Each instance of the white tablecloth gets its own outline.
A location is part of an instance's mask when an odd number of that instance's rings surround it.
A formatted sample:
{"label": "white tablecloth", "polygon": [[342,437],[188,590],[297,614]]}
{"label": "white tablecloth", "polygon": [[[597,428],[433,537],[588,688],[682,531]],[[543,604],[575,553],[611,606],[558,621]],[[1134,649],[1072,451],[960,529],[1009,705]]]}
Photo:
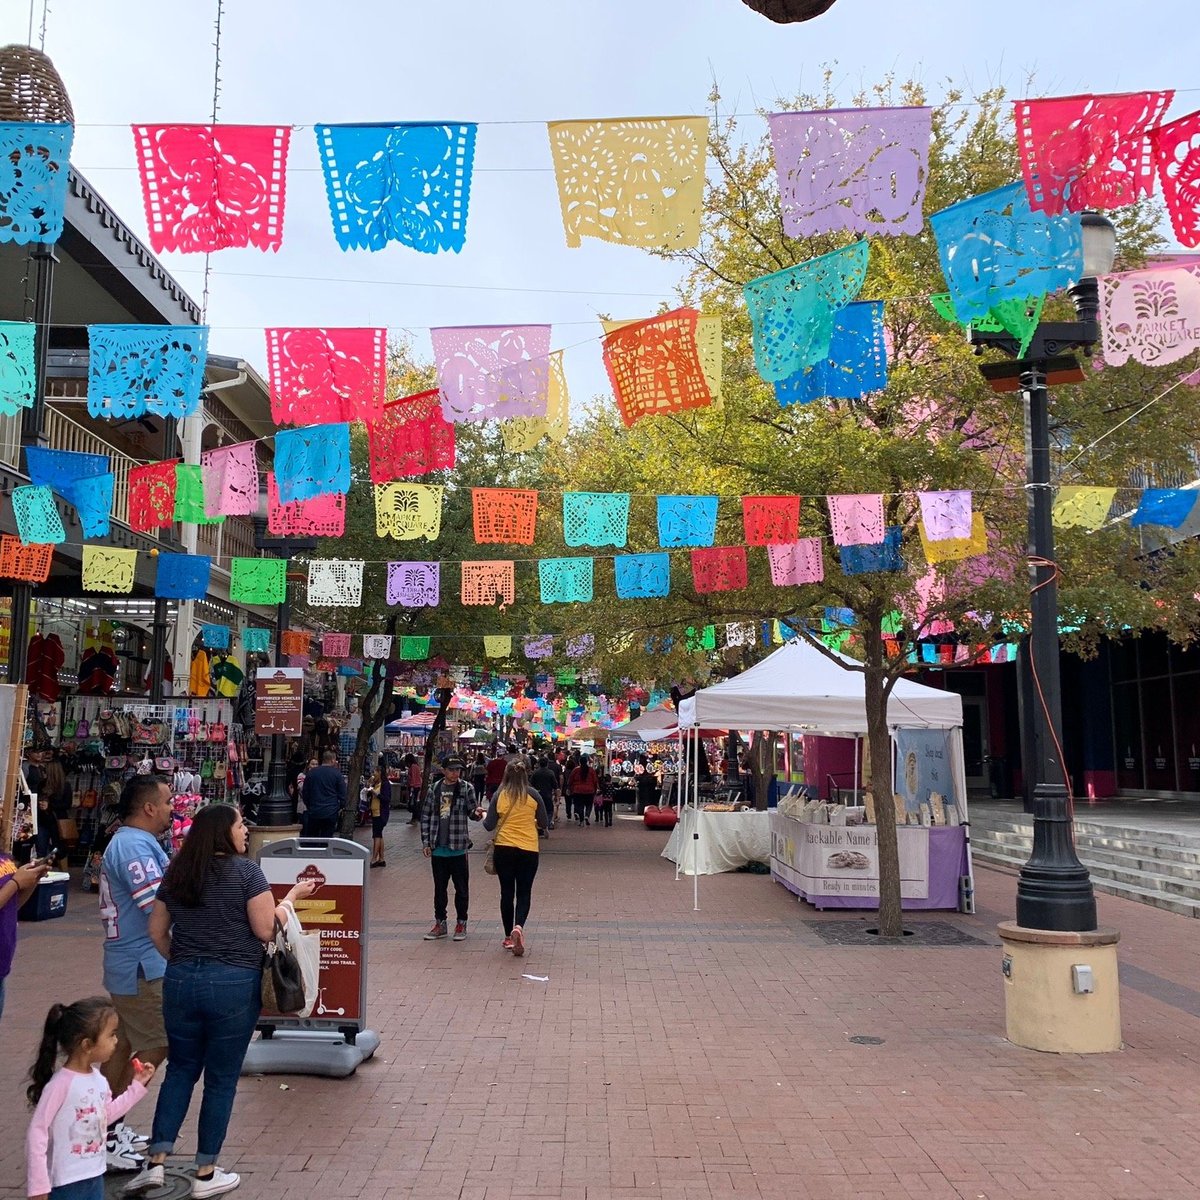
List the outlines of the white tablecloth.
{"label": "white tablecloth", "polygon": [[[683,874],[712,874],[732,871],[753,861],[769,863],[771,851],[769,812],[708,812],[685,808],[662,853],[663,857],[680,864]],[[698,841],[692,837],[698,819],[700,836]],[[693,869],[693,862],[698,863],[698,871]]]}

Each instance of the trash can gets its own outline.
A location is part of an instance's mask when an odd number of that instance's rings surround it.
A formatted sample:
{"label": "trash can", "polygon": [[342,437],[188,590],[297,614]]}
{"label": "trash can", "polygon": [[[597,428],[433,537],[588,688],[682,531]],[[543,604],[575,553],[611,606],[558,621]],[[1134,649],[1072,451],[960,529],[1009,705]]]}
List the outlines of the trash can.
{"label": "trash can", "polygon": [[18,911],[18,919],[25,921],[42,921],[65,916],[67,909],[67,895],[70,878],[68,872],[48,872],[39,882],[37,886]]}

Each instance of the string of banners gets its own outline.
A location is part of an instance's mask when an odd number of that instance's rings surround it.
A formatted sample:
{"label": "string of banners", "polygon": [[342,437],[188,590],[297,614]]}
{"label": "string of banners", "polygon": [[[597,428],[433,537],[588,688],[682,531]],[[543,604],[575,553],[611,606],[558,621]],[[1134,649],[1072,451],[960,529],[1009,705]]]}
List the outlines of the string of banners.
{"label": "string of banners", "polygon": [[[1200,245],[1200,111],[1163,124],[1172,90],[1017,101],[1014,110],[1023,179],[952,205],[929,217],[948,290],[931,298],[939,314],[958,323],[1004,329],[1027,345],[1047,294],[1072,284],[1083,274],[1080,211],[1133,204],[1160,187],[1181,243]],[[932,116],[928,107],[779,113],[769,116],[785,233],[891,236],[921,232]],[[551,123],[549,129],[568,244],[587,236],[655,250],[695,246],[700,236],[707,120],[691,117]],[[745,284],[757,368],[783,405],[857,396],[888,386],[882,302],[860,301],[871,245],[861,240]],[[236,246],[279,248],[290,130],[281,126],[135,126],[154,248],[205,252]],[[424,124],[315,127],[333,213],[346,248],[400,242],[425,251],[462,248],[476,126]],[[437,327],[430,334],[439,387],[422,404],[438,407],[445,423],[501,420],[514,450],[566,432],[566,382],[548,325]],[[318,327],[266,330],[273,420],[290,426],[385,422],[386,330]],[[624,422],[710,406],[720,400],[720,319],[682,308],[647,319],[604,323],[603,357]],[[149,413],[181,417],[197,412],[209,332],[204,326],[90,325],[88,403],[92,416],[125,419]],[[1200,345],[1200,266],[1170,265],[1101,279],[1102,350],[1106,362],[1170,363]],[[70,126],[0,124],[0,148],[22,167],[0,186],[0,241],[54,240],[61,232]],[[0,411],[16,411],[33,403],[33,325],[0,323]]]}
{"label": "string of banners", "polygon": [[[672,552],[688,553],[691,585],[697,594],[739,591],[750,585],[748,547],[765,547],[772,583],[780,587],[819,583],[825,578],[825,541],[833,540],[844,575],[904,570],[903,526],[888,523],[883,493],[825,496],[831,538],[801,535],[802,499],[799,495],[753,495],[740,497],[744,544],[715,545],[720,501],[717,495],[662,495],[655,497],[658,551],[612,555],[618,599],[656,599],[672,593]],[[14,489],[11,497],[19,535],[0,538],[0,576],[39,582],[48,578],[54,546],[67,541],[58,499],[75,505],[85,537],[108,535],[114,481],[105,456],[26,447],[30,484]],[[171,461],[133,469],[128,482],[128,523],[140,533],[179,522],[221,522],[227,515],[254,513],[258,502],[258,471],[250,443],[208,452],[201,467]],[[967,489],[915,492],[918,538],[927,565],[983,557],[978,576],[987,576],[988,533]],[[435,541],[441,533],[443,486],[394,482],[374,485],[377,535],[382,539]],[[626,548],[632,495],[628,493],[561,492],[563,539],[569,548]],[[532,545],[536,537],[540,493],[534,489],[472,488],[473,534],[478,545]],[[337,537],[344,533],[346,492],[331,492],[284,502],[275,475],[267,474],[268,528],[273,535]],[[387,604],[409,608],[437,607],[441,600],[443,560],[385,560]],[[595,555],[536,559],[540,601],[547,604],[593,601]],[[318,559],[309,563],[308,602],[314,606],[360,606],[367,560]],[[463,605],[514,604],[516,600],[516,559],[457,560]],[[235,556],[230,563],[231,600],[252,604],[279,604],[286,598],[286,560]],[[132,593],[139,550],[84,544],[82,582],[85,592]],[[1052,516],[1057,526],[1096,529],[1110,519],[1119,488],[1064,485],[1056,493]],[[160,553],[156,555],[156,595],[176,599],[201,599],[206,595],[214,559],[210,556]],[[1132,524],[1179,528],[1190,518],[1200,493],[1194,488],[1146,488],[1129,518]]]}

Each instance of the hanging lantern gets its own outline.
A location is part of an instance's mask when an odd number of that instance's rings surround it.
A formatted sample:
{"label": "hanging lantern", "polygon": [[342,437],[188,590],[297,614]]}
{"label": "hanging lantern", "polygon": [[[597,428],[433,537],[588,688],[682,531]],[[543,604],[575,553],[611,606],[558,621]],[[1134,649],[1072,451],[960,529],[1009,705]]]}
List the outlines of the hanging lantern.
{"label": "hanging lantern", "polygon": [[44,52],[23,44],[10,44],[0,48],[0,123],[35,123],[74,124],[74,114],[65,86],[49,58]]}
{"label": "hanging lantern", "polygon": [[808,21],[822,14],[832,7],[836,0],[742,0],[745,4],[756,12],[777,23],[796,23]]}

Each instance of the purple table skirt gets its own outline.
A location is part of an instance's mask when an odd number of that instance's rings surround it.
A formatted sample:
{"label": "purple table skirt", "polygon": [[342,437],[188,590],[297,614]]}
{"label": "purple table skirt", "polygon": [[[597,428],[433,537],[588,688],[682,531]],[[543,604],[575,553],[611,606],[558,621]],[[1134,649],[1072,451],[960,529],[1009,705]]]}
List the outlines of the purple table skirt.
{"label": "purple table skirt", "polygon": [[[959,878],[967,873],[966,828],[962,826],[934,826],[929,828],[929,895],[925,898],[903,898],[902,905],[903,910],[957,910],[959,906]],[[776,873],[772,862],[772,878],[818,909],[876,909],[879,905],[876,897],[809,895]]]}

